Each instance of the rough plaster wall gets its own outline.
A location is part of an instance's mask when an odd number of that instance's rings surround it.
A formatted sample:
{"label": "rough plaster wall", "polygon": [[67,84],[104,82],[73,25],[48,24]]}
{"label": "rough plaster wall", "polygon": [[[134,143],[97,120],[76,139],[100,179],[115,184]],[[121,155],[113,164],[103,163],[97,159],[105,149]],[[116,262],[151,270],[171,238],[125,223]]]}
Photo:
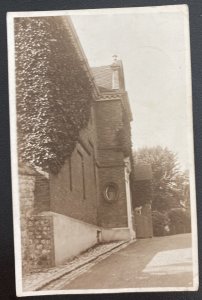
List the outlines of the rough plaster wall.
{"label": "rough plaster wall", "polygon": [[55,259],[56,265],[63,263],[64,261],[73,257],[86,250],[97,243],[97,232],[99,229],[98,227],[84,222],[73,219],[63,215],[57,214],[53,214],[54,226],[54,235],[55,255]]}

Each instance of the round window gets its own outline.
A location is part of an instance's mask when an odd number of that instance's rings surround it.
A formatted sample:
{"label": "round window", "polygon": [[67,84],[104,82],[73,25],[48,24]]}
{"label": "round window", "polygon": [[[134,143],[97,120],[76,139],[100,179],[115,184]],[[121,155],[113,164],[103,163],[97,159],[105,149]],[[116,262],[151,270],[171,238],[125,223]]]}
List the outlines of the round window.
{"label": "round window", "polygon": [[110,183],[106,184],[106,185],[104,189],[104,196],[105,200],[109,202],[113,202],[113,201],[117,200],[118,196],[118,186],[114,183]]}

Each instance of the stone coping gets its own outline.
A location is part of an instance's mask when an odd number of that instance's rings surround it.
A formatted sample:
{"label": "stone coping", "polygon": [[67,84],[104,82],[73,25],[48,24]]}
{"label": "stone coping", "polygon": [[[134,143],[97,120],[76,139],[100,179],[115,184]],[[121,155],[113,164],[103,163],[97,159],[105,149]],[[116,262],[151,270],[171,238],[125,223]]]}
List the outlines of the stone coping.
{"label": "stone coping", "polygon": [[73,222],[76,223],[80,223],[85,225],[86,226],[94,227],[95,229],[99,230],[103,229],[102,228],[95,224],[89,223],[86,222],[78,219],[76,219],[72,217],[65,215],[50,211],[44,211],[39,213],[36,215],[41,216],[57,217],[69,219]]}

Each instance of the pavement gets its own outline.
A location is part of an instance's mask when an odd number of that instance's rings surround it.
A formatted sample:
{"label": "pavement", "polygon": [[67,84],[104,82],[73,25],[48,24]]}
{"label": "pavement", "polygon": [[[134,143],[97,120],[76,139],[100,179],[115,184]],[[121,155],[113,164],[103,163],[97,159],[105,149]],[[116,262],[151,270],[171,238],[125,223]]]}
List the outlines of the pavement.
{"label": "pavement", "polygon": [[193,273],[191,241],[191,233],[164,237],[157,237],[127,242],[116,242],[98,245],[94,247],[72,260],[67,262],[61,266],[53,268],[34,274],[32,274],[23,278],[23,291],[83,290],[88,289],[92,290],[97,289],[144,288],[166,287],[170,288],[174,287],[181,288],[193,286]]}
{"label": "pavement", "polygon": [[55,286],[59,283],[63,282],[64,278],[70,278],[72,279],[78,276],[82,271],[87,270],[91,266],[95,264],[113,253],[127,246],[131,241],[115,241],[117,242],[104,243],[98,244],[70,260],[70,259],[65,262],[61,265],[52,268],[39,270],[39,271],[34,273],[23,276],[23,291],[36,291],[44,289],[52,289],[51,286]]}
{"label": "pavement", "polygon": [[156,237],[149,239],[139,240],[134,243],[131,243],[122,249],[118,251],[113,252],[105,258],[86,265],[72,273],[62,277],[59,279],[45,286],[42,290],[51,290],[106,289],[126,288],[179,287],[193,287],[193,281],[192,259],[191,242],[191,234],[183,234],[181,235],[163,237]]}

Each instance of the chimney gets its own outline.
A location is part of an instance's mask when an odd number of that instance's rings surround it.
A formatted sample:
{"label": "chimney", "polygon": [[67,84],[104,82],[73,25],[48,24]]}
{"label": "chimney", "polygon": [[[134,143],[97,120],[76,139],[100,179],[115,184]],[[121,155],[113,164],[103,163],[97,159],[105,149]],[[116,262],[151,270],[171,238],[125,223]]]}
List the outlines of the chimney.
{"label": "chimney", "polygon": [[112,89],[114,90],[118,90],[120,89],[119,80],[119,71],[120,67],[118,63],[118,56],[116,55],[111,56],[113,57],[113,62],[111,66],[112,70]]}

